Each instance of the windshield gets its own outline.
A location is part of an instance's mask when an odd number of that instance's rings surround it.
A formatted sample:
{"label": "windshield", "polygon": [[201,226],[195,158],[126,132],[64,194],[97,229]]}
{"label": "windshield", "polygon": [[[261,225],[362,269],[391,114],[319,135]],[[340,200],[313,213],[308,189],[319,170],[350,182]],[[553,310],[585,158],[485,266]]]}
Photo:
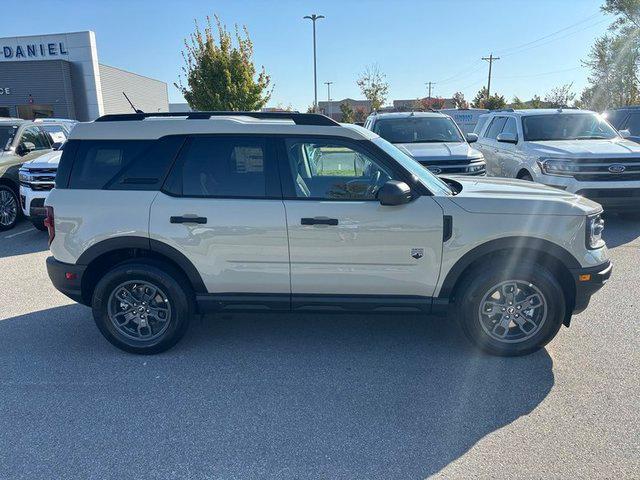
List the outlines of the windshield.
{"label": "windshield", "polygon": [[522,122],[524,137],[525,141],[575,140],[590,139],[609,139],[618,137],[616,131],[604,120],[599,115],[582,113],[572,114],[561,113],[563,114],[524,116]]}
{"label": "windshield", "polygon": [[16,131],[17,133],[18,126],[12,125],[0,125],[0,150],[6,150],[10,145],[14,138]]}
{"label": "windshield", "polygon": [[401,117],[382,119],[375,122],[373,131],[389,142],[394,143],[418,143],[465,142],[458,128],[452,119],[447,117],[432,116],[410,116],[408,117]]}
{"label": "windshield", "polygon": [[372,142],[382,149],[415,177],[434,194],[449,195],[453,193],[449,186],[422,166],[411,157],[401,150],[382,138],[379,137],[372,139]]}

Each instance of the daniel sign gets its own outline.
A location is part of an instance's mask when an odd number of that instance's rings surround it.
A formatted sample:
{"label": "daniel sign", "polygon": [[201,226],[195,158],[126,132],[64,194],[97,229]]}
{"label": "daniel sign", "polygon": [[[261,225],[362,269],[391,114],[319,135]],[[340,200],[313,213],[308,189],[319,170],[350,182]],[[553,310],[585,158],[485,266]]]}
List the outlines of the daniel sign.
{"label": "daniel sign", "polygon": [[36,43],[29,43],[13,45],[2,45],[2,55],[4,59],[19,59],[32,58],[55,57],[68,55],[68,51],[65,46],[64,42],[60,41],[60,42]]}

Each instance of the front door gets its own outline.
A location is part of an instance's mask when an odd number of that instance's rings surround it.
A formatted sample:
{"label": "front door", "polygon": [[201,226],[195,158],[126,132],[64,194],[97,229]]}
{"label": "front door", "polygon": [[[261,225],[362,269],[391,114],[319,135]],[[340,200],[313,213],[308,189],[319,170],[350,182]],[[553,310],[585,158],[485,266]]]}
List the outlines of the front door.
{"label": "front door", "polygon": [[334,308],[336,304],[359,307],[358,300],[377,308],[401,307],[403,301],[422,300],[427,304],[435,289],[440,268],[443,224],[443,212],[431,196],[422,196],[407,204],[396,206],[382,206],[376,199],[376,192],[387,180],[398,179],[387,163],[357,142],[340,139],[314,139],[292,138],[283,141],[280,168],[283,173],[283,183],[290,249],[292,302],[294,308],[316,308],[321,305]]}
{"label": "front door", "polygon": [[260,137],[212,135],[208,136],[195,136],[188,139],[163,188],[152,204],[150,218],[150,237],[174,248],[186,256],[199,272],[208,293],[214,294],[222,301],[242,303],[242,295],[252,304],[256,297],[248,294],[263,294],[264,304],[289,308],[290,285],[288,244],[284,206],[282,201],[276,162],[270,140]]}

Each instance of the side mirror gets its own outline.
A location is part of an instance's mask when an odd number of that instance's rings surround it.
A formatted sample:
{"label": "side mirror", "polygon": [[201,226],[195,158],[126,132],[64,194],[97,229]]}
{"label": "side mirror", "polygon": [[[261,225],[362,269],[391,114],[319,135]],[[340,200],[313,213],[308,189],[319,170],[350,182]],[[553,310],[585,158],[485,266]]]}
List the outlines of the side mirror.
{"label": "side mirror", "polygon": [[498,142],[507,143],[517,144],[518,140],[518,139],[517,135],[513,133],[504,132],[497,135],[496,139]]}
{"label": "side mirror", "polygon": [[35,150],[35,146],[36,145],[31,142],[23,142],[17,147],[16,152],[19,155],[25,155]]}
{"label": "side mirror", "polygon": [[381,205],[390,206],[405,204],[410,202],[412,198],[411,189],[406,183],[394,180],[389,180],[378,190],[377,197]]}
{"label": "side mirror", "polygon": [[622,138],[628,138],[632,136],[630,131],[627,129],[622,129],[624,130],[619,130],[619,132],[618,132]]}
{"label": "side mirror", "polygon": [[466,139],[468,143],[474,143],[478,141],[478,135],[474,133],[467,133],[466,135]]}
{"label": "side mirror", "polygon": [[56,142],[52,144],[52,149],[56,151],[61,149],[62,145],[63,147],[64,142]]}

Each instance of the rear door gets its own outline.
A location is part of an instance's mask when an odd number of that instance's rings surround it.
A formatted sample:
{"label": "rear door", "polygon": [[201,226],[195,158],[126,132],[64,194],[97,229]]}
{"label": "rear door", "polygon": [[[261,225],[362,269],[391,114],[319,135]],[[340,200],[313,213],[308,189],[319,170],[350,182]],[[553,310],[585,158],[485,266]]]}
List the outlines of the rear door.
{"label": "rear door", "polygon": [[483,134],[481,141],[477,143],[482,146],[481,150],[485,158],[487,165],[487,174],[490,176],[502,176],[502,159],[501,159],[499,146],[496,137],[502,130],[506,121],[506,117],[502,116],[495,116],[490,121]]}
{"label": "rear door", "polygon": [[247,294],[271,294],[275,303],[288,308],[290,291],[289,260],[285,212],[282,200],[273,141],[263,137],[216,135],[203,135],[188,138],[163,188],[154,201],[151,209],[149,229],[151,239],[173,247],[185,255],[198,270],[209,293],[219,295],[221,300],[230,299]]}
{"label": "rear door", "polygon": [[292,307],[301,309],[322,306],[334,308],[361,301],[366,308],[385,308],[401,306],[405,301],[428,304],[436,286],[441,260],[443,212],[431,196],[422,196],[404,205],[382,206],[376,198],[377,189],[390,179],[403,180],[389,160],[358,142],[343,139],[301,138],[287,138],[281,143],[281,168],[290,246]]}

